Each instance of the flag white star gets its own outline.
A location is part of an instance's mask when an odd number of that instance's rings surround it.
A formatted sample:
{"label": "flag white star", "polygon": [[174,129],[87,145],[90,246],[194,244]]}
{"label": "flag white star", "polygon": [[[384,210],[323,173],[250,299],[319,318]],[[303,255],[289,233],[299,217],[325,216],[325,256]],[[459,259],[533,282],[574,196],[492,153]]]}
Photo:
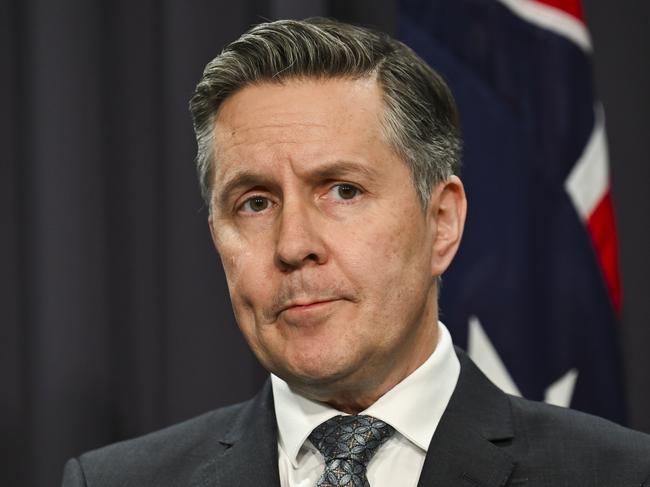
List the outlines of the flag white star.
{"label": "flag white star", "polygon": [[[505,392],[513,395],[522,396],[516,384],[476,316],[472,316],[469,320],[468,347],[468,354],[491,381]],[[578,370],[574,368],[569,370],[548,387],[545,391],[545,402],[565,407],[570,405],[578,375]]]}

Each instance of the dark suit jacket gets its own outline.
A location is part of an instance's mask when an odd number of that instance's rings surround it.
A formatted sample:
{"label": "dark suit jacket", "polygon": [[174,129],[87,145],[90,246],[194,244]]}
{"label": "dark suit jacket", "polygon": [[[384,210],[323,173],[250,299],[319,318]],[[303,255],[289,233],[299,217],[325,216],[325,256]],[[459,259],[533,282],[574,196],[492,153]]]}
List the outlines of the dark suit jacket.
{"label": "dark suit jacket", "polygon": [[[610,487],[650,487],[650,436],[629,430],[599,418],[573,411],[506,395],[491,383],[463,353],[459,352],[461,372],[458,384],[431,442],[418,486],[489,487],[517,486],[576,487],[587,486]],[[279,486],[276,424],[270,384],[268,380],[260,393],[248,402],[220,409],[152,434],[106,447],[70,460],[66,466],[63,487],[156,487]]]}

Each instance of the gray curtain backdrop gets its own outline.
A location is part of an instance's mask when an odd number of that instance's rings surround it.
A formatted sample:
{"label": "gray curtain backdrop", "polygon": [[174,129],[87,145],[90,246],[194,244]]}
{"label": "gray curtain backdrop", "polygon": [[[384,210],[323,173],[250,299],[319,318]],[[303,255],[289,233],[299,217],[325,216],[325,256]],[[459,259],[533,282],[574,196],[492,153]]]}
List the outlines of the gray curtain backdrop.
{"label": "gray curtain backdrop", "polygon": [[[252,395],[266,376],[249,352],[235,325],[220,264],[211,243],[192,163],[195,147],[186,103],[205,63],[250,25],[264,19],[326,15],[394,31],[396,2],[304,0],[191,1],[155,0],[0,0],[0,314],[0,486],[57,486],[65,459],[89,449],[144,433]],[[625,299],[624,338],[631,425],[650,432],[650,360],[646,351],[650,341],[649,259],[650,240],[649,97],[649,5],[643,0],[616,3],[590,0],[585,4],[596,47],[595,71],[607,114],[621,246],[621,257]]]}

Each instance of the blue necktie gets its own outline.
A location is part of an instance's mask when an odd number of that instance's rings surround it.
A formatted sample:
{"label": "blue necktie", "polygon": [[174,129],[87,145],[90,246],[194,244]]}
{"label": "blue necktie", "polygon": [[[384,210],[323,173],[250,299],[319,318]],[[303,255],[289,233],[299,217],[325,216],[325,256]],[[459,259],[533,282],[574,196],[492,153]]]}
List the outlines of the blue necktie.
{"label": "blue necktie", "polygon": [[356,416],[343,416],[339,415],[323,423],[314,429],[309,438],[312,443],[323,455],[326,463],[325,470],[317,483],[317,487],[369,487],[366,472],[367,466],[375,452],[396,430],[384,422],[373,417],[364,415]]}

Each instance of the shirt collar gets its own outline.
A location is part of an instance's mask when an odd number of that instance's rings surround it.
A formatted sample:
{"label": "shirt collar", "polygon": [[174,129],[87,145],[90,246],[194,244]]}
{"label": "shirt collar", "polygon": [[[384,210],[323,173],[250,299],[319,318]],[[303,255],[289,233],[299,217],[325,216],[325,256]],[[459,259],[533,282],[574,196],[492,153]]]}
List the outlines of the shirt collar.
{"label": "shirt collar", "polygon": [[[439,339],[435,350],[423,364],[380,398],[366,410],[361,413],[373,416],[388,423],[407,439],[426,452],[434,433],[456,385],[460,371],[460,365],[453,348],[451,337],[446,327],[439,322]],[[345,414],[325,404],[307,399],[291,390],[286,382],[271,373],[272,386],[278,429],[279,445],[288,457],[294,467],[297,467],[299,451],[313,429],[323,422],[339,414]]]}

